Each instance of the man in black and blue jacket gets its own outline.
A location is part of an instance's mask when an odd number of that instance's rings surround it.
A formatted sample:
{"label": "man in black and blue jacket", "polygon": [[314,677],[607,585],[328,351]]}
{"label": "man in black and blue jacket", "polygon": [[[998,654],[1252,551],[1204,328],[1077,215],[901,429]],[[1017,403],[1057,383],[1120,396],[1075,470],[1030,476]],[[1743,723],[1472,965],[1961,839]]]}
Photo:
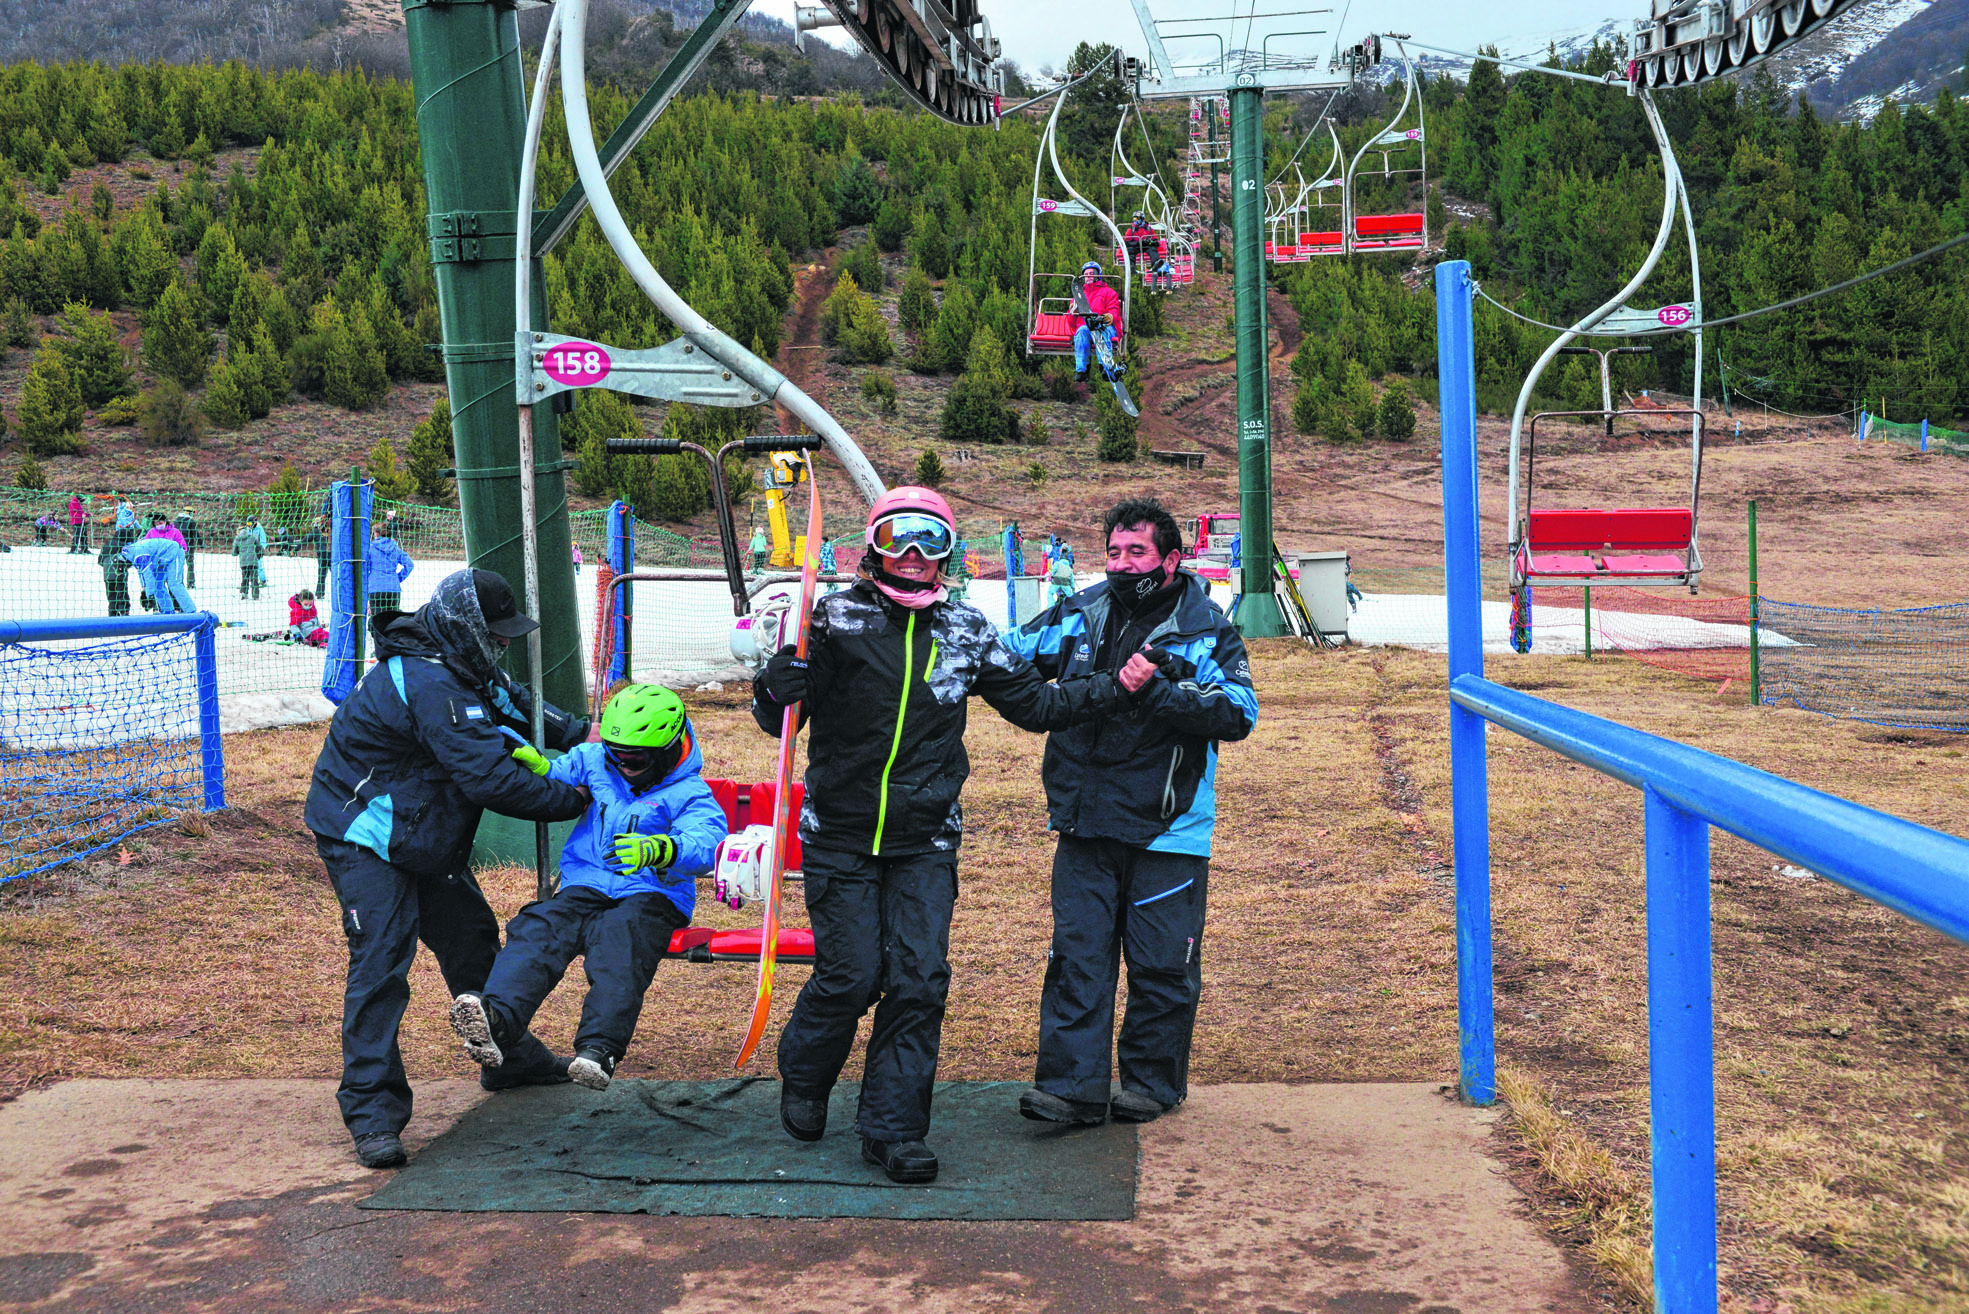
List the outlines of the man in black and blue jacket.
{"label": "man in black and blue jacket", "polygon": [[[590,799],[578,786],[547,776],[548,762],[528,746],[511,752],[504,728],[525,735],[531,706],[528,691],[496,664],[508,643],[537,627],[518,608],[510,586],[497,573],[465,569],[440,580],[430,602],[414,613],[382,610],[370,622],[377,662],[337,710],[313,773],[305,814],[342,910],[349,960],[342,1033],[345,1068],[337,1099],[360,1161],[372,1168],[394,1167],[406,1161],[399,1136],[412,1114],[412,1096],[396,1037],[410,994],[408,978],[420,940],[432,950],[451,996],[482,991],[499,950],[499,922],[470,870],[470,851],[484,809],[535,822],[580,816]],[[528,1033],[480,1078],[485,1089],[566,1082],[568,1065]],[[586,740],[590,723],[549,706],[543,709],[549,747],[566,750]]]}
{"label": "man in black and blue jacket", "polygon": [[[1202,979],[1201,965],[1218,743],[1245,739],[1255,727],[1258,710],[1243,642],[1196,574],[1181,570],[1181,536],[1173,517],[1154,500],[1123,501],[1106,515],[1107,579],[1056,604],[1007,638],[1007,645],[1055,680],[1112,670],[1135,697],[1104,717],[1050,734],[1043,769],[1051,826],[1059,835],[1051,882],[1054,934],[1044,981],[1035,1086],[1020,1101],[1028,1118],[1068,1123],[1151,1120],[1186,1098],[1189,1052]],[[1117,1043],[1114,1038],[1115,992],[1122,958],[1127,965],[1129,1000]],[[1119,1060],[1119,1086],[1110,1091],[1110,1047]]]}

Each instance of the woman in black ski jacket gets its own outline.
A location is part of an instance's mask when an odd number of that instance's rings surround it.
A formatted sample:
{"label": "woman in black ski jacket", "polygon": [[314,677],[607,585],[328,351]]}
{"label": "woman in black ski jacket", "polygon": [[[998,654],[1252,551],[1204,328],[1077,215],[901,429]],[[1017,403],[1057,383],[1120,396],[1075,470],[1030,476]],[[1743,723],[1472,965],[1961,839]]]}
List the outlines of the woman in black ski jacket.
{"label": "woman in black ski jacket", "polygon": [[816,604],[806,661],[783,648],[754,682],[754,719],[777,737],[786,707],[797,704],[812,730],[800,823],[805,897],[815,937],[815,965],[779,1041],[783,1126],[797,1140],[818,1140],[825,1130],[827,1099],[853,1044],[860,1017],[874,1006],[857,1122],[865,1157],[898,1183],[934,1180],[938,1161],[925,1145],[949,976],[947,957],[962,820],[959,795],[970,768],[962,741],[968,697],[974,693],[1021,729],[1037,732],[1073,726],[1121,706],[1130,695],[1111,671],[1053,685],[1007,647],[981,611],[948,598],[942,568],[955,543],[954,519],[944,499],[926,488],[897,488],[880,497],[871,511],[860,580]]}

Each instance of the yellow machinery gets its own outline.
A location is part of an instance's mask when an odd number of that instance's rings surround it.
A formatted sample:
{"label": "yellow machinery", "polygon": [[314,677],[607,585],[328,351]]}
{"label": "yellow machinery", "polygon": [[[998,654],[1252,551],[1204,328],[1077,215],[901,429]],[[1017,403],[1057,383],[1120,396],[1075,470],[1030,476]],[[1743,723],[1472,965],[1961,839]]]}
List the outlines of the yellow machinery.
{"label": "yellow machinery", "polygon": [[769,455],[769,466],[762,478],[771,543],[769,565],[778,568],[790,568],[800,564],[786,514],[785,503],[789,493],[808,477],[807,465],[798,453],[773,452]]}

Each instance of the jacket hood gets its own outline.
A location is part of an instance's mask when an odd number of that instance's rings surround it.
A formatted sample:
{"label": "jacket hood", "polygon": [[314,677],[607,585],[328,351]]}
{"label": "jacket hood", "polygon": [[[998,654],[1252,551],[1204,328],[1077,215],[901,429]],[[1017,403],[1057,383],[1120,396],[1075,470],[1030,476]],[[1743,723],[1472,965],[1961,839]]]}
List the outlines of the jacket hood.
{"label": "jacket hood", "polygon": [[456,571],[439,582],[430,601],[413,613],[381,611],[371,621],[378,659],[399,655],[441,658],[481,688],[495,682],[501,650],[492,636],[479,607],[471,569]]}

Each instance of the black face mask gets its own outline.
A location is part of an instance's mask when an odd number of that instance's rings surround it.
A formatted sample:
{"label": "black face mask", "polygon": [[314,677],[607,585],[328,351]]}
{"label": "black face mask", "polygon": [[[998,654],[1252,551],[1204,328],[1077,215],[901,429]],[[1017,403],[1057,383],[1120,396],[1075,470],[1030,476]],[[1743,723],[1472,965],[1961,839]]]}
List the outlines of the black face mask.
{"label": "black face mask", "polygon": [[1162,589],[1169,579],[1164,566],[1158,565],[1152,571],[1142,574],[1107,571],[1106,576],[1110,591],[1119,606],[1131,612],[1140,608]]}

